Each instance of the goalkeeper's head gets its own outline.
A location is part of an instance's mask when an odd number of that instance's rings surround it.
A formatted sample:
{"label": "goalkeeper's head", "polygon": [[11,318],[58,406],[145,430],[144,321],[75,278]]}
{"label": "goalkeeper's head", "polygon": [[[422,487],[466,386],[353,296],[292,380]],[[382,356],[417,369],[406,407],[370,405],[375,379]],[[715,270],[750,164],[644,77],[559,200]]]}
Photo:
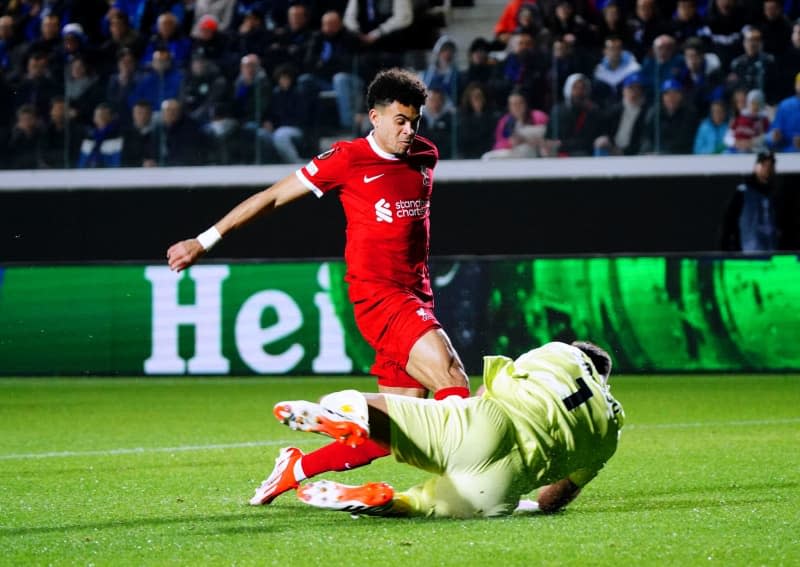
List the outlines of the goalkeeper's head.
{"label": "goalkeeper's head", "polygon": [[601,377],[604,383],[607,383],[612,367],[612,361],[609,353],[597,345],[588,341],[573,341],[572,345],[580,350],[589,357],[596,370]]}

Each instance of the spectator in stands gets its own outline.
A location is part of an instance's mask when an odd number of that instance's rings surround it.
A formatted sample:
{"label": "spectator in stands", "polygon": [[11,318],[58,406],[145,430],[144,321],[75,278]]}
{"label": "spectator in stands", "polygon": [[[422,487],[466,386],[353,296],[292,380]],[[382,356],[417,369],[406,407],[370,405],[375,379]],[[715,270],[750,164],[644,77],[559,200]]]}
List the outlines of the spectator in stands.
{"label": "spectator in stands", "polygon": [[159,165],[166,166],[188,166],[201,165],[207,162],[207,140],[200,126],[193,120],[182,112],[182,104],[177,100],[172,98],[164,101],[161,105],[160,127],[157,136]]}
{"label": "spectator in stands", "polygon": [[[257,13],[263,21],[266,29],[272,29],[286,25],[287,14],[289,5],[289,0],[237,0],[236,9],[236,13],[234,19],[234,26],[240,26],[249,14]],[[328,4],[337,4],[345,0],[336,0],[333,2],[328,1]],[[343,12],[343,9],[338,11]]]}
{"label": "spectator in stands", "polygon": [[220,30],[226,32],[232,28],[237,1],[235,0],[196,0],[194,4],[194,16],[196,21],[200,21],[205,16],[210,16],[214,18],[218,24]]}
{"label": "spectator in stands", "polygon": [[664,34],[657,37],[653,43],[653,52],[643,60],[641,72],[648,101],[657,96],[656,87],[671,79],[675,79],[679,77],[684,67],[683,57],[677,50],[675,39],[668,35]]}
{"label": "spectator in stands", "polygon": [[45,116],[49,110],[50,99],[61,91],[58,85],[51,77],[48,68],[48,60],[45,53],[35,52],[28,57],[25,75],[12,86],[14,94],[14,105],[17,109],[24,104],[32,104],[35,109],[35,114]]}
{"label": "spectator in stands", "polygon": [[747,104],[746,100],[747,92],[744,88],[736,88],[730,95],[730,108],[733,115],[736,116],[740,114],[747,109]]}
{"label": "spectator in stands", "polygon": [[778,89],[781,100],[794,94],[794,80],[795,76],[800,70],[800,19],[792,26],[791,45],[778,60],[779,72],[779,85]]}
{"label": "spectator in stands", "polygon": [[457,47],[454,41],[448,35],[442,35],[437,41],[432,51],[430,63],[423,74],[422,80],[429,89],[436,88],[444,92],[452,108],[462,88],[460,71],[455,59]]}
{"label": "spectator in stands", "polygon": [[42,132],[37,123],[36,107],[31,104],[24,104],[17,109],[16,116],[16,123],[7,142],[5,151],[6,159],[6,167],[10,169],[36,169],[40,167],[40,147],[42,139]]}
{"label": "spectator in stands", "polygon": [[259,9],[251,8],[243,14],[235,34],[231,45],[231,54],[239,60],[247,54],[252,54],[263,57],[266,52],[266,46],[273,43],[272,32],[268,31],[265,25],[264,15]]}
{"label": "spectator in stands", "polygon": [[214,107],[225,100],[229,90],[227,82],[220,72],[216,64],[207,58],[204,51],[200,50],[193,55],[189,72],[182,84],[180,99],[183,104],[183,111],[200,124],[207,124],[211,118],[211,112]]}
{"label": "spectator in stands", "polygon": [[690,38],[685,42],[683,47],[684,65],[678,77],[683,87],[685,95],[694,105],[699,113],[705,113],[712,99],[721,87],[723,80],[719,59],[714,53],[704,53],[704,44],[699,38]]}
{"label": "spectator in stands", "polygon": [[136,85],[137,74],[136,69],[138,59],[134,53],[127,49],[122,49],[117,56],[117,72],[111,75],[108,81],[106,89],[106,100],[112,107],[116,116],[121,117],[121,123],[125,125],[129,124],[130,102],[132,96]]}
{"label": "spectator in stands", "polygon": [[650,51],[651,47],[657,37],[668,33],[668,25],[661,18],[658,12],[658,8],[655,0],[636,0],[635,15],[629,19],[627,23],[629,34],[633,42],[631,50],[639,61],[643,61]]}
{"label": "spectator in stands", "polygon": [[290,6],[287,13],[287,23],[285,27],[277,28],[274,32],[274,43],[268,47],[264,64],[268,71],[275,71],[277,67],[289,62],[295,69],[299,70],[303,68],[304,60],[313,31],[310,18],[310,9],[306,4],[298,3]]}
{"label": "spectator in stands", "polygon": [[547,125],[546,140],[543,146],[543,153],[548,156],[591,156],[594,151],[594,141],[602,133],[603,123],[601,113],[591,99],[591,82],[584,74],[574,74],[566,79],[563,91],[564,102],[554,106]]}
{"label": "spectator in stands", "polygon": [[605,39],[604,46],[604,57],[595,68],[593,84],[593,99],[602,105],[615,102],[620,99],[622,83],[626,77],[639,71],[641,67],[631,52],[624,51],[622,39],[616,36],[610,36]]}
{"label": "spectator in stands", "polygon": [[314,33],[309,43],[304,62],[307,73],[298,78],[298,86],[311,93],[329,90],[335,91],[338,116],[338,126],[351,132],[354,126],[354,116],[359,107],[360,94],[364,84],[354,69],[355,61],[359,47],[359,39],[354,33],[346,29],[338,12],[331,10],[322,15],[320,30]]}
{"label": "spectator in stands", "polygon": [[428,95],[422,111],[422,116],[419,130],[422,135],[434,142],[438,149],[440,159],[452,159],[454,155],[454,146],[453,142],[454,130],[454,115],[455,109],[450,100],[447,93],[440,86],[428,87]]}
{"label": "spectator in stands", "polygon": [[703,30],[702,34],[710,39],[712,45],[712,49],[720,58],[722,68],[728,69],[732,60],[741,53],[741,42],[742,38],[741,31],[746,23],[743,8],[733,0],[715,0],[710,5],[707,21],[707,28]]}
{"label": "spectator in stands", "polygon": [[757,155],[752,174],[736,187],[736,191],[726,206],[722,224],[721,249],[729,251],[738,251],[746,253],[755,253],[772,252],[779,248],[781,233],[781,214],[775,172],[775,155],[771,152],[762,152]]}
{"label": "spectator in stands", "polygon": [[56,95],[52,100],[49,115],[49,119],[42,133],[41,147],[41,166],[47,168],[69,168],[76,166],[83,132],[83,128],[79,127],[75,119],[69,116],[64,98]]}
{"label": "spectator in stands", "polygon": [[211,119],[204,129],[208,137],[209,147],[209,159],[211,164],[220,165],[228,165],[250,163],[254,162],[253,140],[248,137],[242,135],[242,130],[238,122],[233,116],[228,104],[223,103],[213,106],[211,114]]}
{"label": "spectator in stands", "polygon": [[540,24],[542,19],[542,14],[538,7],[532,0],[510,0],[505,6],[494,27],[494,42],[490,48],[499,51],[505,49],[513,33],[519,31],[526,31],[535,35],[537,33],[530,29],[520,30],[520,11],[524,8],[529,8],[533,6],[535,11],[531,13],[531,18],[535,21],[538,17]]}
{"label": "spectator in stands", "polygon": [[581,49],[588,48],[596,43],[595,35],[587,20],[585,15],[577,12],[576,7],[573,0],[557,0],[549,22],[547,26],[553,36],[565,36],[570,35],[575,38],[575,49]]}
{"label": "spectator in stands", "polygon": [[148,100],[153,108],[159,108],[165,99],[178,98],[184,78],[183,72],[173,66],[171,52],[165,47],[160,47],[153,52],[150,67],[150,71],[140,78],[136,83],[129,101],[129,105],[141,99]]}
{"label": "spectator in stands", "polygon": [[595,65],[594,60],[589,65],[589,60],[576,53],[574,44],[575,38],[569,35],[564,37],[556,37],[553,42],[552,49],[552,59],[550,67],[547,73],[547,83],[550,87],[549,91],[550,108],[554,103],[563,101],[564,84],[569,76],[578,73],[588,75],[592,73]]}
{"label": "spectator in stands", "polygon": [[685,100],[680,82],[675,79],[669,79],[661,85],[661,102],[651,106],[647,113],[645,121],[645,134],[642,144],[641,152],[647,154],[691,154],[693,147],[693,143],[697,125],[696,111]]}
{"label": "spectator in stands", "polygon": [[467,85],[462,95],[457,117],[457,153],[460,158],[467,159],[476,159],[492,149],[494,138],[494,131],[499,119],[499,114],[494,108],[485,86],[479,82],[472,82]]}
{"label": "spectator in stands", "polygon": [[299,163],[303,161],[302,155],[315,152],[317,148],[309,147],[307,137],[310,133],[313,112],[311,106],[313,102],[305,91],[299,89],[296,83],[296,69],[290,64],[283,64],[276,69],[274,75],[275,86],[273,90],[268,115],[269,119],[262,130],[263,137],[273,145],[283,163]]}
{"label": "spectator in stands", "polygon": [[511,51],[504,60],[503,73],[507,86],[507,92],[512,89],[520,90],[527,98],[529,105],[539,107],[547,102],[547,72],[549,63],[545,55],[536,48],[535,40],[527,31],[513,34],[510,43]]}
{"label": "spectator in stands", "polygon": [[146,37],[153,33],[158,26],[158,18],[164,14],[171,14],[175,19],[176,29],[184,24],[186,13],[185,7],[194,3],[183,0],[145,0],[142,10],[139,22],[139,30],[142,35]]}
{"label": "spectator in stands", "polygon": [[632,42],[630,31],[623,16],[622,10],[619,3],[615,0],[609,0],[602,8],[602,17],[599,23],[597,35],[600,41],[604,42],[610,36],[618,37],[622,40],[624,49],[628,49]]}
{"label": "spectator in stands", "polygon": [[156,158],[157,154],[156,145],[156,128],[153,118],[153,110],[149,101],[141,100],[135,103],[131,111],[132,117],[129,121],[131,125],[123,130],[122,163],[123,167],[153,167],[157,165]]}
{"label": "spectator in stands", "polygon": [[539,41],[544,41],[545,45],[550,32],[544,26],[544,19],[538,5],[534,3],[526,3],[521,5],[517,13],[517,23],[512,33],[526,32],[530,34]]}
{"label": "spectator in stands", "polygon": [[80,124],[86,125],[90,124],[97,105],[104,100],[105,91],[93,70],[89,68],[85,59],[81,56],[75,56],[69,64],[64,87],[65,98],[70,109],[75,115]]}
{"label": "spectator in stands", "polygon": [[747,93],[745,108],[730,120],[729,127],[725,137],[726,152],[731,153],[756,153],[765,149],[765,137],[771,123],[764,108],[764,94],[755,88]]}
{"label": "spectator in stands", "polygon": [[60,80],[66,75],[69,64],[75,57],[82,57],[89,65],[93,65],[97,63],[97,52],[89,42],[80,24],[74,23],[67,23],[62,30],[62,41],[49,60],[50,74],[55,79]]}
{"label": "spectator in stands", "polygon": [[122,162],[122,150],[123,142],[118,123],[114,120],[112,107],[105,103],[101,103],[95,109],[93,115],[93,127],[88,130],[88,134],[82,141],[78,163],[78,168],[99,168],[120,167]]}
{"label": "spectator in stands", "polygon": [[622,96],[622,101],[605,108],[603,114],[604,134],[598,137],[594,143],[594,152],[596,156],[611,155],[637,155],[640,151],[643,137],[646,112],[645,105],[645,100],[641,76],[638,72],[630,75],[623,81]]}
{"label": "spectator in stands", "polygon": [[0,17],[0,69],[7,73],[12,73],[16,70],[18,61],[20,57],[20,52],[26,47],[18,39],[15,33],[13,18],[7,14]]}
{"label": "spectator in stands", "polygon": [[378,51],[395,51],[407,48],[408,43],[404,33],[412,26],[414,18],[413,4],[411,0],[395,0],[379,2],[375,1],[353,0],[348,0],[346,6],[343,19],[346,28],[359,35],[362,45]]}
{"label": "spectator in stands", "polygon": [[707,24],[698,13],[696,0],[678,0],[675,13],[672,18],[668,33],[680,44],[682,44],[689,39],[698,37],[703,31]]}
{"label": "spectator in stands", "polygon": [[723,99],[719,98],[711,101],[709,115],[704,118],[700,124],[694,139],[693,150],[693,154],[719,154],[726,150],[725,137],[728,130],[727,110]]}
{"label": "spectator in stands", "polygon": [[744,38],[743,42],[744,48],[744,53],[732,61],[726,83],[729,89],[742,88],[748,91],[758,89],[764,92],[767,103],[774,105],[777,101],[777,73],[774,56],[763,51],[761,31],[757,28],[747,25],[743,30]]}
{"label": "spectator in stands", "polygon": [[[40,37],[26,45],[20,46],[26,55],[32,53],[37,52],[46,54],[49,59],[55,56],[57,50],[62,41],[61,36],[61,23],[59,15],[52,12],[41,18]],[[0,55],[0,66],[2,66],[2,55]],[[2,45],[2,39],[0,39],[0,46]],[[2,37],[2,33],[0,33],[0,38]]]}
{"label": "spectator in stands", "polygon": [[795,96],[789,97],[780,102],[777,108],[772,125],[770,132],[769,130],[767,141],[774,150],[780,152],[796,152],[800,151],[800,72],[795,76]]}
{"label": "spectator in stands", "polygon": [[100,58],[102,62],[101,72],[107,76],[114,72],[117,66],[119,53],[124,50],[131,52],[137,61],[141,58],[144,50],[144,42],[140,35],[130,26],[128,18],[124,12],[117,10],[114,14],[109,17],[109,25],[110,35],[109,39],[104,42],[100,49]]}
{"label": "spectator in stands", "polygon": [[217,69],[223,69],[228,67],[236,60],[230,50],[230,44],[228,36],[220,30],[219,24],[213,15],[205,14],[197,22],[192,31],[192,54],[200,54],[206,59],[213,63]]}
{"label": "spectator in stands", "polygon": [[140,27],[140,23],[143,12],[145,0],[112,0],[107,2],[108,6],[107,10],[100,24],[101,26],[103,37],[107,39],[110,35],[110,20],[118,15],[124,16],[127,20],[129,27],[135,31],[141,38]]}
{"label": "spectator in stands", "polygon": [[244,129],[250,131],[255,131],[264,127],[267,119],[272,90],[272,85],[266,73],[261,66],[259,58],[254,54],[248,54],[241,59],[240,66],[240,72],[233,85],[232,95],[234,115],[241,123]]}
{"label": "spectator in stands", "polygon": [[545,132],[549,119],[547,114],[538,110],[531,110],[522,91],[514,90],[508,96],[507,112],[500,119],[495,127],[494,144],[492,149],[481,157],[485,160],[503,158],[521,158],[536,157],[541,154]]}
{"label": "spectator in stands", "polygon": [[763,4],[763,20],[758,26],[761,33],[764,51],[773,55],[779,61],[790,46],[793,26],[784,13],[782,0],[765,0]]}
{"label": "spectator in stands", "polygon": [[477,37],[471,43],[468,50],[468,65],[464,75],[464,84],[479,83],[486,87],[490,102],[493,104],[499,102],[501,93],[503,93],[504,87],[500,71],[502,67],[497,64],[496,60],[490,57],[490,45],[489,41],[482,37]]}
{"label": "spectator in stands", "polygon": [[156,52],[166,50],[170,55],[171,65],[178,69],[183,68],[188,64],[191,54],[191,40],[183,35],[180,29],[178,18],[171,12],[165,12],[158,16],[156,33],[150,39],[146,47],[142,61],[145,65],[151,63]]}

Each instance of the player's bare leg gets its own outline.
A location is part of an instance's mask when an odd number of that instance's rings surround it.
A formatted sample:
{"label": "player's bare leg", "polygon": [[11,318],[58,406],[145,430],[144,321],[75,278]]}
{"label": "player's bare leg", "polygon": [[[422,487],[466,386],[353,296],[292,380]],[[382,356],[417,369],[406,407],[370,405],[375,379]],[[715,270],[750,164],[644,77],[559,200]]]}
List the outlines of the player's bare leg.
{"label": "player's bare leg", "polygon": [[417,340],[411,349],[406,367],[406,372],[430,390],[438,398],[444,397],[441,393],[460,395],[464,397],[469,396],[469,381],[464,366],[445,331],[438,328],[429,331]]}
{"label": "player's bare leg", "polygon": [[417,398],[426,398],[428,393],[428,389],[417,388],[399,387],[385,386],[378,384],[379,392],[383,394],[391,394]]}

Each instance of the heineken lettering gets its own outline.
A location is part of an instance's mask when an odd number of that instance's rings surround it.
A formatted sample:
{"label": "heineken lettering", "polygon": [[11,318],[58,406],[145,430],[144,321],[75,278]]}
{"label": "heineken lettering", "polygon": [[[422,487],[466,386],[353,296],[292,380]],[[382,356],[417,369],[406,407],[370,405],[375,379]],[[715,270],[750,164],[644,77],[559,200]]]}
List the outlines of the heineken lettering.
{"label": "heineken lettering", "polygon": [[[196,266],[178,274],[163,266],[146,267],[145,276],[152,285],[152,354],[144,363],[145,374],[228,374],[231,362],[223,355],[222,340],[223,302],[223,286],[230,273],[228,266]],[[252,295],[237,309],[234,328],[236,352],[251,372],[262,374],[290,373],[300,364],[307,350],[300,342],[294,341],[284,348],[272,352],[267,347],[297,334],[304,326],[304,316],[297,302],[286,292],[279,290],[263,290]],[[313,371],[319,373],[351,372],[353,365],[345,350],[344,330],[336,315],[330,299],[330,280],[327,264],[321,264],[317,274],[317,281],[323,290],[314,294],[313,302],[319,317],[319,352],[312,362]],[[193,356],[186,361],[179,353],[179,329],[182,325],[194,329]],[[194,285],[194,303],[187,304],[179,302],[179,285],[185,277]],[[267,313],[271,315],[273,322],[269,324],[262,323]]]}

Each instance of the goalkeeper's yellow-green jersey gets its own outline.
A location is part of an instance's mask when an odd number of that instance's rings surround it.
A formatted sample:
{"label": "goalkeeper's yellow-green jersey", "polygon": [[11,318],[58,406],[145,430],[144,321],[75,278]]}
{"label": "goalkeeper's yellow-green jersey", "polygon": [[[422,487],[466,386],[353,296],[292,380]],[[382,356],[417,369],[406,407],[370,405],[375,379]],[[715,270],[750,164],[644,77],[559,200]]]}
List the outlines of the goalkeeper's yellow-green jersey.
{"label": "goalkeeper's yellow-green jersey", "polygon": [[517,442],[526,467],[539,486],[567,478],[582,487],[594,477],[616,450],[619,433],[624,419],[622,407],[611,395],[606,381],[599,376],[587,356],[577,348],[564,343],[552,342],[528,352],[515,360],[502,356],[488,356],[484,358],[484,397],[495,400],[509,416],[516,430]]}

